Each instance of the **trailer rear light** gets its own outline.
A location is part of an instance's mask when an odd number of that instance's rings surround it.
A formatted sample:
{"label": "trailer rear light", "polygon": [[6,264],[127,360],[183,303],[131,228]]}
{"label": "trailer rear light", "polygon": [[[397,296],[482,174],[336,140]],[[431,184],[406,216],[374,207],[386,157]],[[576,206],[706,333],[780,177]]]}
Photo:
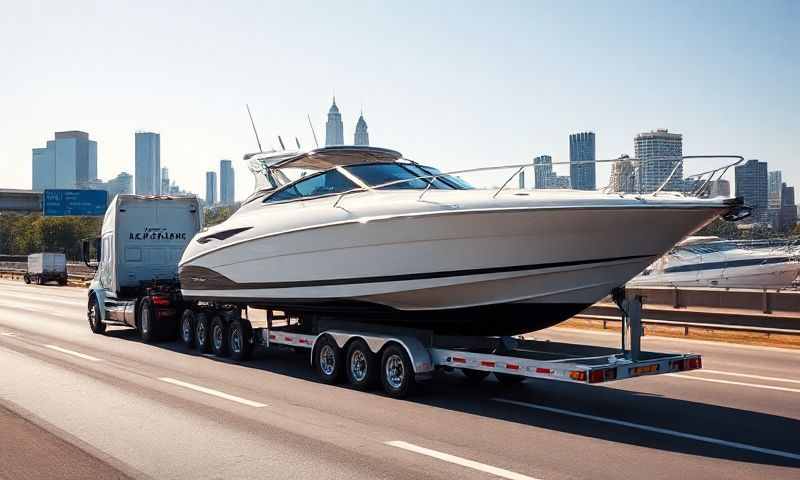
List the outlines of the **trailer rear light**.
{"label": "trailer rear light", "polygon": [[496,365],[494,361],[485,361],[485,360],[480,362],[481,366],[486,367],[495,367],[495,365]]}
{"label": "trailer rear light", "polygon": [[701,357],[691,357],[693,358],[686,359],[686,370],[700,369],[702,368],[702,364]]}
{"label": "trailer rear light", "polygon": [[605,375],[603,370],[594,370],[589,372],[589,383],[599,383],[604,381],[605,379]]}
{"label": "trailer rear light", "polygon": [[152,298],[152,302],[154,305],[165,306],[170,304],[170,301],[168,297],[160,296],[153,296]]}
{"label": "trailer rear light", "polygon": [[553,373],[553,370],[549,368],[537,367],[535,370],[536,373],[543,374],[549,374]]}
{"label": "trailer rear light", "polygon": [[682,371],[686,370],[686,362],[683,358],[679,360],[674,360],[670,362],[670,370],[674,372],[678,371]]}
{"label": "trailer rear light", "polygon": [[452,357],[452,362],[455,363],[460,363],[464,364],[466,363],[466,359],[465,358],[457,357]]}
{"label": "trailer rear light", "polygon": [[577,381],[582,381],[580,382],[586,381],[587,377],[585,371],[573,370],[573,371],[568,371],[570,379]]}
{"label": "trailer rear light", "polygon": [[512,370],[519,370],[519,365],[515,364],[506,364],[506,368]]}

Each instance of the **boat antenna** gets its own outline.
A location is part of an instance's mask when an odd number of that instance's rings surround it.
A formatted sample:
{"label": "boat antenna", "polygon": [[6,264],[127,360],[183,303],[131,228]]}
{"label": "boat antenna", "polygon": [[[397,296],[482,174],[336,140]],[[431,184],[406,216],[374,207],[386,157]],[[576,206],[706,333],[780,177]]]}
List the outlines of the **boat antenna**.
{"label": "boat antenna", "polygon": [[317,148],[319,148],[319,146],[316,134],[312,123],[309,114],[307,114],[308,122],[313,135],[314,140],[316,149]]}
{"label": "boat antenna", "polygon": [[302,149],[299,141],[298,137],[295,137],[296,143],[298,150],[301,150]]}
{"label": "boat antenna", "polygon": [[278,134],[278,139],[282,149],[283,150],[285,151],[286,149],[282,140],[281,136],[279,135]]}
{"label": "boat antenna", "polygon": [[259,150],[260,153],[263,153],[263,151],[258,134],[256,129],[250,109],[248,104],[246,104],[246,106],[250,121],[255,135]]}

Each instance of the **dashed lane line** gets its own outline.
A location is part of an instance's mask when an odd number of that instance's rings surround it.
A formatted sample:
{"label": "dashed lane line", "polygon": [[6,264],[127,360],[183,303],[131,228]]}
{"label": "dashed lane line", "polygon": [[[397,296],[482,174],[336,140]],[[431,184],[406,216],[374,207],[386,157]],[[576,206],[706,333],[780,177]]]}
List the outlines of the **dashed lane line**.
{"label": "dashed lane line", "polygon": [[741,386],[771,390],[781,391],[795,393],[800,393],[800,389],[776,386],[734,381],[718,379],[714,379],[692,375],[686,374],[667,374],[673,377],[677,378],[701,381],[723,384]]}
{"label": "dashed lane line", "polygon": [[44,347],[66,354],[70,355],[90,361],[97,362],[101,362],[102,359],[88,355],[78,352],[66,349],[55,345],[45,344]]}
{"label": "dashed lane line", "polygon": [[252,407],[258,408],[267,407],[268,405],[225,393],[220,391],[182,381],[167,377],[159,377],[158,380],[175,385],[220,398],[235,402]]}
{"label": "dashed lane line", "polygon": [[756,375],[754,374],[748,374],[733,372],[715,370],[703,368],[702,370],[698,370],[697,373],[708,373],[712,374],[756,379],[768,381],[772,381],[784,383],[793,383],[800,384],[800,380],[791,379],[776,377]]}

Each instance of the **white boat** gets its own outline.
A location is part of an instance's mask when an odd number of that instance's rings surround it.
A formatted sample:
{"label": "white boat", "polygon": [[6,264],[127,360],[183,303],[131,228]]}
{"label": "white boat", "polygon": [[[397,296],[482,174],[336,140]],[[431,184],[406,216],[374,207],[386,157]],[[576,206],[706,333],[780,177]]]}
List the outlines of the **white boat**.
{"label": "white boat", "polygon": [[733,241],[722,241],[715,237],[690,237],[654,263],[627,285],[635,287],[660,286],[693,287],[757,288],[787,288],[792,286],[800,273],[800,252],[790,246],[761,246]]}
{"label": "white boat", "polygon": [[[335,316],[378,322],[388,322],[462,335],[508,335],[546,328],[573,316],[631,279],[686,236],[741,205],[733,199],[704,199],[673,195],[621,195],[587,191],[549,190],[474,189],[459,178],[404,159],[399,152],[372,147],[328,147],[306,152],[262,154],[251,157],[251,168],[257,175],[258,189],[228,221],[199,233],[186,248],[180,263],[180,279],[183,297],[266,307],[307,316]],[[283,173],[292,168],[313,172],[293,182]]]}

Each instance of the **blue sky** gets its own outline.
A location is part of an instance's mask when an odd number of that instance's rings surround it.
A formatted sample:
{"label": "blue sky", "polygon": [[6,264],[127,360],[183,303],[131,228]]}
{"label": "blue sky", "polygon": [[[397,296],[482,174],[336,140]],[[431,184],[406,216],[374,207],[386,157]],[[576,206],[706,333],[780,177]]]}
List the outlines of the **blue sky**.
{"label": "blue sky", "polygon": [[[313,144],[305,117],[309,112],[320,136],[333,90],[343,114],[346,142],[350,140],[362,104],[373,144],[399,149],[411,158],[449,170],[529,161],[536,154],[552,154],[555,161],[568,159],[568,133],[587,130],[596,131],[598,158],[632,154],[635,133],[664,127],[684,135],[684,154],[731,153],[768,161],[771,169],[783,169],[785,181],[800,184],[796,143],[800,135],[798,81],[800,70],[800,2],[407,2],[167,2],[72,2],[8,2],[0,19],[0,92],[0,164],[5,167],[0,187],[30,188],[31,148],[43,146],[56,130],[82,129],[98,141],[99,174],[104,180],[123,170],[133,173],[133,132],[142,128],[162,133],[162,163],[182,185],[202,194],[205,170],[218,168],[218,159],[231,158],[237,171],[237,198],[247,196],[253,184],[240,156],[256,149],[244,107],[249,102],[264,142],[277,145],[276,134]],[[598,172],[599,183],[606,182],[606,173]]]}

